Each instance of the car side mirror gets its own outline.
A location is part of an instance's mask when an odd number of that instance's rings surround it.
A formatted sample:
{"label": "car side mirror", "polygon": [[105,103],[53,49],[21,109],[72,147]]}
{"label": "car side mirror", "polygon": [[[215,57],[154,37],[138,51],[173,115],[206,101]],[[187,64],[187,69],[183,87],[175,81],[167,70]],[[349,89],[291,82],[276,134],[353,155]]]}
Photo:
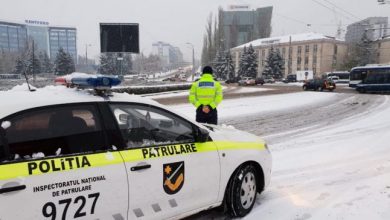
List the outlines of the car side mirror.
{"label": "car side mirror", "polygon": [[128,120],[128,114],[119,114],[119,121],[124,124],[127,124]]}
{"label": "car side mirror", "polygon": [[5,130],[7,129],[11,126],[11,122],[9,121],[3,121],[1,124],[1,128]]}
{"label": "car side mirror", "polygon": [[197,142],[203,143],[208,141],[209,139],[209,131],[203,128],[198,128],[198,133],[196,139]]}

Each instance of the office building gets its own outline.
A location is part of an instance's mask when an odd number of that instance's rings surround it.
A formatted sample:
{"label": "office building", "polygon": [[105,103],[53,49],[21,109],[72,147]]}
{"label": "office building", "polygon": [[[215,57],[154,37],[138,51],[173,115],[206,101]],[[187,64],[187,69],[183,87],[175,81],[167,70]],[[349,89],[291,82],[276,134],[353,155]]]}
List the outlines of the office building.
{"label": "office building", "polygon": [[368,18],[358,22],[356,22],[347,26],[347,31],[345,37],[345,41],[348,43],[355,43],[360,42],[362,38],[364,33],[366,33],[368,38],[372,41],[374,41],[386,36],[387,36],[388,29],[387,31],[388,26],[388,17],[370,17]]}
{"label": "office building", "polygon": [[77,39],[76,32],[77,34],[76,28],[60,27],[50,27],[49,30],[49,38],[50,52],[50,56],[52,59],[55,58],[60,48],[62,48],[73,57],[75,61],[77,57],[77,53],[76,40]]}
{"label": "office building", "polygon": [[343,41],[322,34],[312,33],[303,33],[276,37],[259,39],[239,46],[231,50],[236,70],[238,70],[240,57],[243,51],[244,46],[249,47],[250,43],[252,45],[258,57],[258,76],[261,76],[266,65],[266,61],[271,47],[280,52],[284,60],[284,78],[289,74],[293,74],[298,71],[311,70],[315,76],[320,76],[322,73],[340,69],[346,59],[347,53],[347,44]]}
{"label": "office building", "polygon": [[229,49],[246,43],[256,39],[269,37],[271,33],[271,25],[272,13],[273,7],[269,7],[259,8],[252,10],[249,5],[231,5],[225,10],[221,11],[219,17],[222,24],[223,31],[223,35],[222,39],[224,48]]}
{"label": "office building", "polygon": [[29,20],[25,20],[25,24],[13,22],[0,21],[0,49],[4,51],[13,52],[22,52],[32,40],[34,43],[36,53],[44,52],[53,60],[55,59],[58,51],[61,47],[68,53],[70,53],[74,60],[77,61],[77,49],[76,45],[77,39],[77,32],[76,28],[68,27],[61,27],[49,26],[49,22]]}
{"label": "office building", "polygon": [[159,57],[162,62],[163,69],[164,68],[168,68],[168,69],[177,67],[182,63],[183,59],[183,55],[180,49],[169,44],[161,41],[152,44],[152,54],[159,56]]}
{"label": "office building", "polygon": [[27,45],[27,30],[26,26],[27,25],[10,22],[0,21],[0,50],[3,52],[20,52],[24,50]]}

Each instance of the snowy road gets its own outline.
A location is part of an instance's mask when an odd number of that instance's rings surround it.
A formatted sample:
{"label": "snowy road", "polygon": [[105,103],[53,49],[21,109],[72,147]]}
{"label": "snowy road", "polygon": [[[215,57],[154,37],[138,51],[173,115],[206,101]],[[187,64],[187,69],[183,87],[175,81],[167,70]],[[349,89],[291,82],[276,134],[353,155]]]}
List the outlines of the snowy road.
{"label": "snowy road", "polygon": [[[272,152],[274,166],[270,186],[257,199],[255,207],[245,219],[288,219],[304,220],[314,219],[390,219],[390,145],[388,141],[390,134],[390,96],[376,95],[342,94],[311,92],[245,98],[234,100],[225,100],[219,111],[221,122],[260,135],[266,139]],[[216,210],[211,210],[195,216],[189,219],[229,219]],[[184,114],[191,115],[193,111],[189,105],[173,106]]]}

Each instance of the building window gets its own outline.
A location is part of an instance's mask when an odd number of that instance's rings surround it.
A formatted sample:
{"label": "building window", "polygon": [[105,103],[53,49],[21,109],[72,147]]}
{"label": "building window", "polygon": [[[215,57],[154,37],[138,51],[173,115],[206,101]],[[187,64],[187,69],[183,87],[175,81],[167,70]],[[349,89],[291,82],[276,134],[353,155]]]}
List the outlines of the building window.
{"label": "building window", "polygon": [[310,46],[309,45],[305,45],[305,53],[309,53]]}
{"label": "building window", "polygon": [[317,56],[315,56],[317,55],[313,56],[313,65],[317,64]]}
{"label": "building window", "polygon": [[305,56],[304,63],[306,65],[307,65],[309,60],[308,56]]}
{"label": "building window", "polygon": [[316,54],[318,50],[318,46],[316,43],[313,47],[313,53]]}
{"label": "building window", "polygon": [[301,65],[301,57],[297,57],[297,64],[300,65]]}
{"label": "building window", "polygon": [[297,52],[298,56],[300,56],[302,49],[301,45],[300,47],[299,45],[298,48]]}
{"label": "building window", "polygon": [[334,53],[336,56],[337,53],[337,49],[338,51],[337,45],[334,45]]}
{"label": "building window", "polygon": [[286,48],[282,48],[282,57],[285,58]]}
{"label": "building window", "polygon": [[266,56],[265,55],[265,50],[263,48],[262,53],[262,57]]}

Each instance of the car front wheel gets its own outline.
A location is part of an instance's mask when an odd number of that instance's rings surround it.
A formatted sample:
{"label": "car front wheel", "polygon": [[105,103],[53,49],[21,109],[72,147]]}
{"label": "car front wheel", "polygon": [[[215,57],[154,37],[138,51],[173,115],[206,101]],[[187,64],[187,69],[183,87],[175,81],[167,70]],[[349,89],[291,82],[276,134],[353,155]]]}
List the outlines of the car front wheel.
{"label": "car front wheel", "polygon": [[226,194],[226,203],[229,214],[233,217],[242,217],[246,215],[250,212],[254,205],[256,199],[257,191],[257,174],[255,169],[251,164],[245,165],[240,167],[233,175],[229,183]]}

